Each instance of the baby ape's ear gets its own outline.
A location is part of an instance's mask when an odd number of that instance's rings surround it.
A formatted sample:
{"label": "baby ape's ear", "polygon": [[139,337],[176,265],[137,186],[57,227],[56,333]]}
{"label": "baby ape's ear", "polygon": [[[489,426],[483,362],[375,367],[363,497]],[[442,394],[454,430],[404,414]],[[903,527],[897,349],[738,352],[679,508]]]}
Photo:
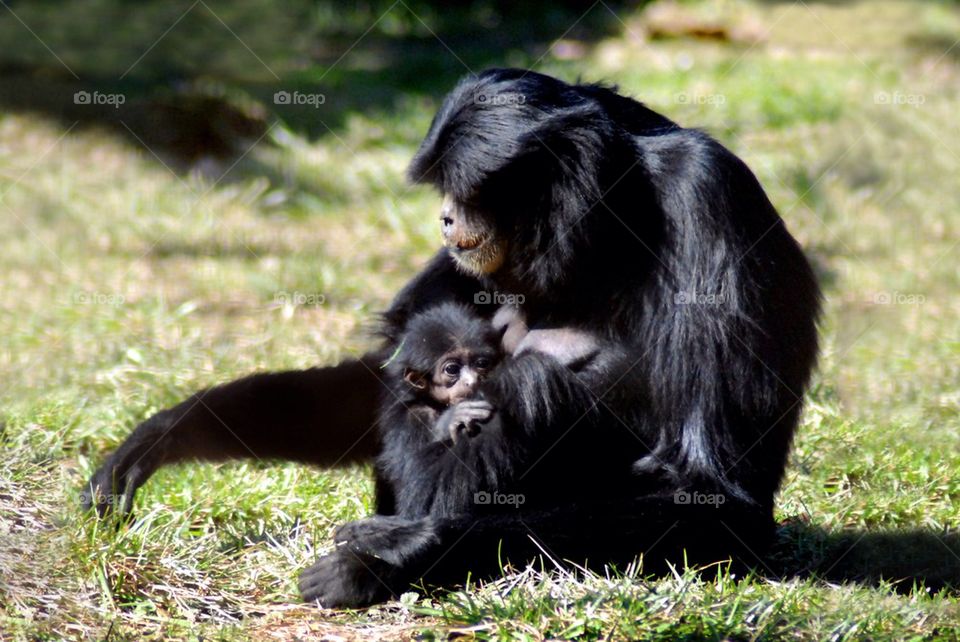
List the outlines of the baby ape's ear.
{"label": "baby ape's ear", "polygon": [[422,373],[409,368],[405,368],[403,376],[405,381],[415,389],[422,390],[427,387],[426,375]]}

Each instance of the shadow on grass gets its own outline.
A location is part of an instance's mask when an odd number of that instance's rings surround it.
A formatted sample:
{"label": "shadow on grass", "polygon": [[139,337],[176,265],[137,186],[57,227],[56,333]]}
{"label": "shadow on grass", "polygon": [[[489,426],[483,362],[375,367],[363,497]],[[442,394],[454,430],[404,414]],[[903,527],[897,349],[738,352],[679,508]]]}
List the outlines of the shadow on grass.
{"label": "shadow on grass", "polygon": [[831,532],[803,522],[788,522],[781,526],[777,541],[763,566],[767,575],[779,578],[798,577],[836,583],[849,582],[871,586],[889,584],[898,592],[909,592],[917,585],[934,592],[945,590],[951,594],[960,594],[960,533],[918,529],[875,531],[852,530]]}
{"label": "shadow on grass", "polygon": [[351,113],[392,113],[401,101],[440,97],[463,75],[493,66],[536,65],[557,39],[576,42],[575,50],[622,31],[621,15],[635,10],[639,3],[582,1],[513,3],[501,1],[440,3],[417,0],[376,0],[349,6],[329,0],[295,0],[280,7],[265,0],[130,3],[119,0],[83,0],[35,3],[7,2],[0,12],[0,110],[38,113],[71,124],[107,126],[176,165],[190,165],[202,158],[237,157],[264,134],[275,117],[294,130],[314,138],[342,127]]}
{"label": "shadow on grass", "polygon": [[960,50],[956,43],[956,38],[951,35],[941,34],[921,34],[908,37],[906,41],[910,45],[927,54],[935,56],[938,58],[947,58],[955,62],[960,61]]}

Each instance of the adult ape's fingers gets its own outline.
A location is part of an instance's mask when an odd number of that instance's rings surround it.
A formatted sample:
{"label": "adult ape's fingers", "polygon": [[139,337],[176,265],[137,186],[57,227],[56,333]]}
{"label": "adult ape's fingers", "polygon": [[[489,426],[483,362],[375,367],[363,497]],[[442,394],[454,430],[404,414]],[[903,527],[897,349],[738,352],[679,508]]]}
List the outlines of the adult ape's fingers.
{"label": "adult ape's fingers", "polygon": [[127,462],[129,454],[117,452],[100,467],[89,480],[81,494],[81,505],[84,510],[96,509],[98,516],[103,517],[115,511],[126,515],[131,512],[135,493],[148,476],[141,461]]}
{"label": "adult ape's fingers", "polygon": [[122,487],[123,481],[116,479],[115,470],[106,464],[99,468],[89,480],[81,494],[81,505],[84,510],[96,509],[98,516],[102,517],[113,511],[116,503],[116,499],[122,495]]}
{"label": "adult ape's fingers", "polygon": [[528,333],[528,328],[523,314],[516,305],[504,305],[498,310],[493,319],[492,324],[501,337],[501,347],[506,354],[514,354],[521,342]]}

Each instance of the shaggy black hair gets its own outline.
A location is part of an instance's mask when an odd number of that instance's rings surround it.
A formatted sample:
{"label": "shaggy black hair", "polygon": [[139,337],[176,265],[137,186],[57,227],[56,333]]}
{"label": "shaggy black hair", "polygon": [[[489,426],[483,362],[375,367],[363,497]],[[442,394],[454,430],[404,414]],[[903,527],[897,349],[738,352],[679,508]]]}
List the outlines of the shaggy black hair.
{"label": "shaggy black hair", "polygon": [[[204,392],[145,421],[91,479],[92,497],[134,491],[160,465],[193,457],[283,457],[328,466],[369,460],[383,448],[371,430],[384,386],[378,368],[396,349],[408,320],[418,312],[448,300],[468,305],[488,319],[495,311],[476,297],[478,292],[506,292],[520,298],[530,328],[573,328],[601,338],[604,348],[589,365],[573,371],[544,354],[526,353],[501,363],[486,392],[498,410],[494,421],[457,450],[438,451],[419,481],[435,486],[442,508],[412,520],[381,506],[379,515],[347,524],[338,531],[339,547],[302,573],[300,587],[305,598],[330,606],[355,606],[385,599],[421,579],[442,584],[496,572],[505,560],[521,563],[545,552],[554,561],[624,562],[643,552],[646,571],[659,560],[711,561],[731,556],[753,562],[772,536],[774,502],[817,352],[818,286],[810,266],[751,171],[735,155],[705,133],[681,127],[607,86],[567,83],[532,71],[495,69],[465,78],[445,99],[409,169],[412,181],[434,185],[458,206],[454,213],[494,233],[502,260],[481,277],[462,270],[460,248],[444,249],[400,292],[385,315],[386,339],[378,351],[330,368],[258,375]],[[479,474],[490,496],[470,497]]]}

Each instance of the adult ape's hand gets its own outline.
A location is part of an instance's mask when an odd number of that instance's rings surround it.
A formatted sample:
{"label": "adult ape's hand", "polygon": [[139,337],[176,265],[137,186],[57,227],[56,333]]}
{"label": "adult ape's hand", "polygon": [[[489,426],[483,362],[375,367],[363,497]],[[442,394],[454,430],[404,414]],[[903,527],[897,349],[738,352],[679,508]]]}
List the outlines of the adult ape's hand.
{"label": "adult ape's hand", "polygon": [[371,459],[379,447],[375,429],[381,385],[377,372],[384,358],[381,353],[371,353],[357,360],[347,360],[335,366],[297,371],[257,374],[197,393],[173,408],[159,412],[140,424],[116,451],[112,453],[93,475],[82,492],[84,508],[95,508],[100,515],[116,510],[129,511],[136,491],[161,466],[186,460],[219,461],[232,458],[285,459],[323,466],[342,466]]}
{"label": "adult ape's hand", "polygon": [[513,355],[528,332],[525,316],[518,305],[505,304],[498,309],[492,320],[492,324],[495,330],[501,334],[501,343],[504,354]]}

